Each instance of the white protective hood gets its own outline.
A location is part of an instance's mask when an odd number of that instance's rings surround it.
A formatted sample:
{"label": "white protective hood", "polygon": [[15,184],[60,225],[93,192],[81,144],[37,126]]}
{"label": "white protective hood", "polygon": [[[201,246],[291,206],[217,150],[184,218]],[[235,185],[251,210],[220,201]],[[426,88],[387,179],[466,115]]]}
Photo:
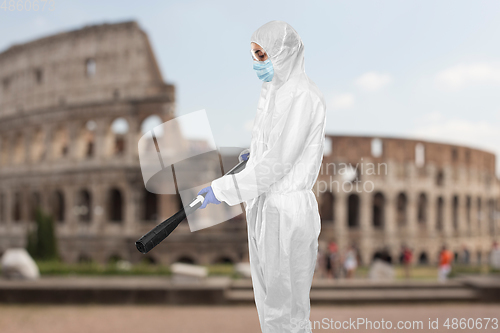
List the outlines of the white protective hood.
{"label": "white protective hood", "polygon": [[260,45],[267,53],[274,67],[274,76],[271,81],[263,83],[253,128],[249,162],[244,170],[236,175],[222,177],[212,182],[212,187],[218,200],[234,205],[247,201],[269,191],[286,191],[312,188],[320,168],[324,141],[325,105],[322,93],[306,75],[304,67],[304,46],[298,33],[287,23],[279,21],[272,21],[259,28],[252,36],[251,41]]}

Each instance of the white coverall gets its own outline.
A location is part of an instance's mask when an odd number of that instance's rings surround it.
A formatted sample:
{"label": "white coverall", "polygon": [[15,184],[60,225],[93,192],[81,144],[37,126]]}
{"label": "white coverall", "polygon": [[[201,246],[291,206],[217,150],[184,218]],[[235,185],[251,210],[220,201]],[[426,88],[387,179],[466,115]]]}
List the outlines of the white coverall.
{"label": "white coverall", "polygon": [[216,198],[232,206],[242,202],[246,203],[249,251],[253,287],[261,328],[263,333],[296,332],[311,332],[309,326],[310,304],[309,296],[317,255],[320,220],[317,201],[312,190],[321,166],[323,151],[326,110],[323,95],[314,83],[306,75],[304,67],[304,46],[297,32],[285,22],[271,21],[254,32],[250,41],[260,45],[270,58],[274,68],[274,75],[272,81],[263,83],[253,128],[249,159],[245,169],[236,175],[225,176],[213,181],[211,185]]}

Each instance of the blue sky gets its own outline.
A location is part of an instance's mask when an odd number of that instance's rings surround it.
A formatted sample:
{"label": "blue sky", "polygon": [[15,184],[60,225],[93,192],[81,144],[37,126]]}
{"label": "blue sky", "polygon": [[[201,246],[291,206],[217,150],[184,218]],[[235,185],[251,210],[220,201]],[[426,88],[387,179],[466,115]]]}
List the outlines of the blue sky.
{"label": "blue sky", "polygon": [[251,140],[250,130],[258,99],[261,83],[254,73],[249,52],[249,40],[253,31],[266,22],[277,19],[289,22],[300,34],[305,44],[306,72],[322,91],[328,104],[327,131],[332,134],[374,135],[419,138],[467,145],[484,149],[500,154],[500,1],[276,1],[270,2],[232,1],[55,1],[53,11],[12,12],[0,10],[0,49],[64,30],[74,29],[87,25],[136,19],[149,36],[165,80],[177,85],[178,115],[202,109],[207,110],[217,144],[221,146],[247,146]]}

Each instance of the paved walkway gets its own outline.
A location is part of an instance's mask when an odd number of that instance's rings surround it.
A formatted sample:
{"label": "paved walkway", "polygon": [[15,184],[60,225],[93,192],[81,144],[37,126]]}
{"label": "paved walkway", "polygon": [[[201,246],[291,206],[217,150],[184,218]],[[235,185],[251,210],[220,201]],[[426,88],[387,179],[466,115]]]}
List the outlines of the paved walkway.
{"label": "paved walkway", "polygon": [[[164,306],[34,306],[30,305],[16,306],[0,305],[0,333],[111,333],[164,332],[187,333],[256,333],[260,332],[256,311],[253,306],[188,306],[184,307]],[[442,304],[440,305],[396,305],[354,306],[313,306],[311,320],[323,321],[323,318],[344,321],[366,318],[372,321],[390,320],[395,325],[400,321],[423,321],[424,329],[392,329],[391,332],[437,332],[454,331],[441,326],[447,318],[484,318],[500,318],[500,305],[468,304]],[[492,329],[490,321],[489,329],[474,329],[456,330],[463,332],[499,332],[500,328]],[[439,329],[428,330],[429,317],[432,321],[439,317]],[[355,330],[339,330],[324,328],[314,330],[314,332],[347,332]],[[371,330],[360,327],[356,332],[388,332],[386,329]]]}

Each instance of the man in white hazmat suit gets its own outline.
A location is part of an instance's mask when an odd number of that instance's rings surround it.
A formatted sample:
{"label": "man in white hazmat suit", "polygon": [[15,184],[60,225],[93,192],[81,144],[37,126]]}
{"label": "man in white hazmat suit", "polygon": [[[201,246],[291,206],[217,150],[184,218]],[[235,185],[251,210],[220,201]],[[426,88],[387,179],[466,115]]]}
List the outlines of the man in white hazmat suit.
{"label": "man in white hazmat suit", "polygon": [[223,201],[232,206],[242,202],[246,202],[246,211],[251,272],[255,298],[262,332],[267,333],[290,332],[311,332],[309,325],[310,305],[309,295],[316,261],[320,223],[317,200],[312,190],[320,169],[323,152],[326,109],[323,95],[317,87],[306,75],[304,65],[304,46],[297,32],[285,22],[273,21],[262,26],[252,35],[251,43],[254,66],[263,83],[253,128],[250,155],[245,169],[239,173],[222,177],[213,181],[211,187],[201,190],[215,197],[214,204]]}

